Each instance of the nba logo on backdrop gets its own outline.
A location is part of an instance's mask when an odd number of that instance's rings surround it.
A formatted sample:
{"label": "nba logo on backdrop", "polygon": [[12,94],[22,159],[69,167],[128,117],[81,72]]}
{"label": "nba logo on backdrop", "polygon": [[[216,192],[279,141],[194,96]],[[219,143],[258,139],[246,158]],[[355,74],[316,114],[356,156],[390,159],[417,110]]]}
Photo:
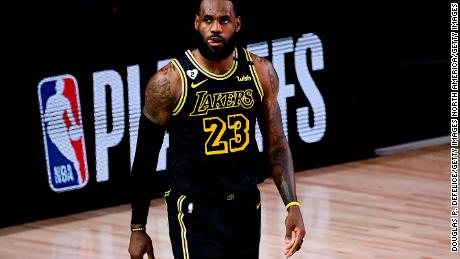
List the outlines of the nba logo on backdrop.
{"label": "nba logo on backdrop", "polygon": [[64,75],[42,79],[38,86],[38,92],[40,107],[43,137],[45,149],[48,174],[49,184],[52,190],[59,192],[81,188],[87,184],[88,180],[88,170],[86,158],[86,152],[83,128],[83,122],[81,117],[80,102],[78,91],[78,85],[76,79],[70,75]]}

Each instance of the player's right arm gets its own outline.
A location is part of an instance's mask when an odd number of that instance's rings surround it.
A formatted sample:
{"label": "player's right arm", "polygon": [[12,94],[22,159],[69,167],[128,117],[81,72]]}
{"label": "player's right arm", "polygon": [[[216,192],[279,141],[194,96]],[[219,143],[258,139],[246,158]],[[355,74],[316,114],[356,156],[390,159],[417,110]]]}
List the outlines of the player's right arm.
{"label": "player's right arm", "polygon": [[181,79],[179,74],[172,62],[170,62],[158,71],[149,81],[145,91],[145,103],[143,109],[143,113],[151,122],[165,126],[171,117],[174,106],[179,100],[181,93]]}
{"label": "player's right arm", "polygon": [[145,90],[145,102],[139,122],[138,136],[136,150],[130,177],[130,184],[132,212],[131,225],[131,236],[128,250],[132,259],[141,259],[146,252],[150,258],[154,258],[152,242],[145,230],[150,202],[150,174],[156,170],[158,155],[162,145],[166,126],[172,114],[173,108],[180,96],[181,86],[180,76],[171,62],[154,74],[149,81]]}

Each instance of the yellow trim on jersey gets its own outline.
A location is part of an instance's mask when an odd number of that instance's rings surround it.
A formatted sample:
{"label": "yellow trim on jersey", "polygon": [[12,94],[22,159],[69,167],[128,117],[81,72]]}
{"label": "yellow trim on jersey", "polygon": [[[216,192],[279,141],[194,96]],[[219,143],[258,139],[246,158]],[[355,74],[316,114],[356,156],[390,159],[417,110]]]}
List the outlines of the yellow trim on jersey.
{"label": "yellow trim on jersey", "polygon": [[[185,52],[187,56],[192,63],[200,72],[209,77],[216,80],[224,80],[230,77],[236,70],[238,65],[238,61],[234,60],[232,60],[232,65],[230,69],[225,73],[221,75],[212,73],[208,71],[203,67],[202,67],[193,55],[191,51],[189,49]],[[235,47],[234,53],[234,57],[238,59],[238,52],[236,48]]]}
{"label": "yellow trim on jersey", "polygon": [[185,225],[183,221],[184,214],[182,211],[182,204],[186,197],[187,196],[181,195],[178,200],[177,202],[178,212],[178,220],[180,225],[181,231],[182,246],[183,258],[185,259],[189,259],[188,244],[187,238],[186,237],[187,231]]}
{"label": "yellow trim on jersey", "polygon": [[250,57],[249,51],[245,48],[243,48],[246,58],[247,61],[252,61],[252,59]]}
{"label": "yellow trim on jersey", "polygon": [[[252,76],[253,80],[260,95],[262,101],[264,94],[263,88],[261,84],[254,64],[250,65],[249,66]],[[244,51],[246,55],[247,60],[251,62],[253,62],[249,52],[247,49],[243,48]]]}
{"label": "yellow trim on jersey", "polygon": [[183,107],[185,103],[185,98],[186,100],[187,94],[188,84],[186,75],[182,67],[177,59],[173,59],[172,62],[173,65],[178,69],[180,77],[181,77],[181,89],[182,89],[180,98],[176,106],[173,110],[173,116],[177,115]]}
{"label": "yellow trim on jersey", "polygon": [[253,76],[256,87],[262,100],[264,96],[263,87],[262,89],[261,84],[256,71],[253,65],[250,65],[250,69],[251,73]]}

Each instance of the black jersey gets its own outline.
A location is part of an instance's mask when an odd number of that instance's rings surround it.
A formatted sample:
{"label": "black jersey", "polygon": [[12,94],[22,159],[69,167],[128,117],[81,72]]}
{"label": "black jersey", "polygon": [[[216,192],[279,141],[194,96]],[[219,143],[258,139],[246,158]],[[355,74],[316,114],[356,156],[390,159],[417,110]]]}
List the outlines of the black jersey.
{"label": "black jersey", "polygon": [[197,61],[190,50],[186,51],[185,56],[171,61],[182,76],[182,94],[173,111],[173,115],[168,125],[168,130],[170,134],[169,165],[173,188],[185,193],[209,196],[235,192],[243,192],[264,180],[263,166],[255,137],[256,118],[261,115],[262,109],[261,102],[264,94],[249,53],[245,48],[235,48],[232,66],[225,74],[218,75],[205,70]]}

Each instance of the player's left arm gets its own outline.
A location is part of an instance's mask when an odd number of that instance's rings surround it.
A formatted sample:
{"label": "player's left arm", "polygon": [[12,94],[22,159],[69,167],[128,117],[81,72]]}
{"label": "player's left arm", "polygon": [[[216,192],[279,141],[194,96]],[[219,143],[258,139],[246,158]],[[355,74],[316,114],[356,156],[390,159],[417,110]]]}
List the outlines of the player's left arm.
{"label": "player's left arm", "polygon": [[[260,122],[261,130],[264,137],[264,148],[268,158],[271,175],[276,185],[288,212],[285,222],[286,228],[286,246],[285,255],[289,257],[298,250],[305,235],[305,228],[299,205],[297,200],[293,164],[291,152],[283,130],[282,119],[280,109],[277,98],[279,90],[279,82],[277,74],[272,64],[267,59],[261,58],[255,55],[251,55],[264,92],[264,96],[262,101],[263,113]],[[295,235],[295,240],[291,239],[293,231]]]}

